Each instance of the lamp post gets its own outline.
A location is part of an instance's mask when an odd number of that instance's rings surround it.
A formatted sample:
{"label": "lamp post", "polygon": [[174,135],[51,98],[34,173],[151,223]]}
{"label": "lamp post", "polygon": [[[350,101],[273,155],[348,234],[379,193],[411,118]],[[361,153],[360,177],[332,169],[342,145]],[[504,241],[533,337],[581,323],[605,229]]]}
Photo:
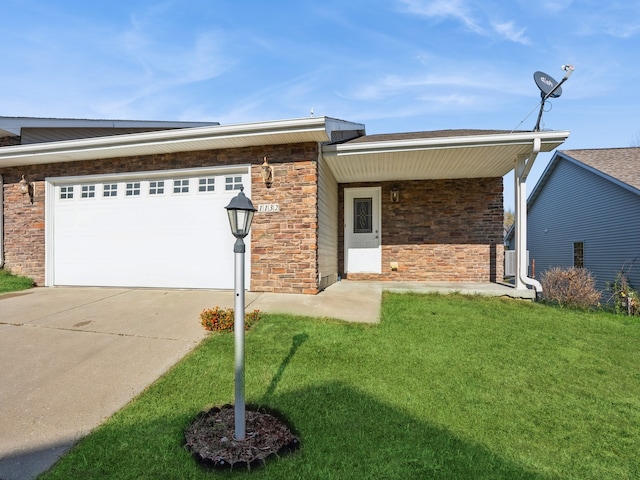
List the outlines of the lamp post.
{"label": "lamp post", "polygon": [[234,307],[235,369],[235,439],[241,441],[245,440],[245,409],[244,386],[244,325],[245,321],[244,270],[245,245],[243,239],[249,232],[255,209],[250,199],[245,196],[242,187],[240,193],[232,199],[226,207],[232,233],[236,238],[234,249],[235,258]]}

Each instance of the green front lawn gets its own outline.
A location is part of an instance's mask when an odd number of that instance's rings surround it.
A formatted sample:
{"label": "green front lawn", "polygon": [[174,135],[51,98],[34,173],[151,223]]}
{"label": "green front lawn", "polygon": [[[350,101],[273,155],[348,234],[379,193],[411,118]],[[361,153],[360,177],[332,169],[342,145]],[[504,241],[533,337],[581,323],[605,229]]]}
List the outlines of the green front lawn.
{"label": "green front lawn", "polygon": [[[300,434],[303,448],[289,457],[283,457],[250,474],[255,479],[627,479],[640,479],[640,321],[604,313],[583,313],[515,300],[449,295],[384,294],[381,325],[365,325],[269,314],[246,335],[246,401],[283,411]],[[205,471],[196,464],[184,447],[183,431],[202,408],[233,402],[233,334],[214,334],[138,398],[86,438],[42,479],[199,479],[247,477],[246,471],[231,474]]]}
{"label": "green front lawn", "polygon": [[22,290],[30,288],[33,286],[33,280],[29,279],[29,278],[13,275],[6,270],[0,268],[0,294],[9,292]]}

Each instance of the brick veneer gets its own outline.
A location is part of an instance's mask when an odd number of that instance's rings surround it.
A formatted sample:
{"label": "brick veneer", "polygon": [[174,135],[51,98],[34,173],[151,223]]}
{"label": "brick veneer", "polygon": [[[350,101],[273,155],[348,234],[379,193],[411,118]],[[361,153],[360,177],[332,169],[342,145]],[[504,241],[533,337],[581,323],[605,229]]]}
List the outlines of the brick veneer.
{"label": "brick veneer", "polygon": [[[318,147],[317,143],[305,143],[222,150],[188,152],[52,164],[0,169],[3,176],[5,266],[14,273],[29,276],[38,284],[44,284],[45,268],[45,214],[44,177],[72,176],[244,164],[251,163],[252,200],[256,205],[263,203],[279,203],[280,213],[256,214],[252,230],[252,290],[294,293],[317,293],[317,169]],[[265,154],[274,167],[275,175],[273,186],[268,190],[261,179],[260,165]],[[33,204],[18,192],[18,183],[23,173],[35,184],[35,196]]]}
{"label": "brick veneer", "polygon": [[[341,184],[339,190],[339,208],[340,224],[344,224],[344,188],[382,185],[381,215],[382,231],[382,274],[344,274],[344,241],[342,228],[339,241],[340,248],[339,269],[346,278],[363,279],[418,281],[495,281],[502,278],[504,249],[502,244],[503,224],[503,193],[502,178],[414,181],[400,182]],[[396,184],[399,188],[401,200],[397,203],[392,203],[390,197],[391,188]],[[392,271],[390,262],[398,262],[398,271]]]}

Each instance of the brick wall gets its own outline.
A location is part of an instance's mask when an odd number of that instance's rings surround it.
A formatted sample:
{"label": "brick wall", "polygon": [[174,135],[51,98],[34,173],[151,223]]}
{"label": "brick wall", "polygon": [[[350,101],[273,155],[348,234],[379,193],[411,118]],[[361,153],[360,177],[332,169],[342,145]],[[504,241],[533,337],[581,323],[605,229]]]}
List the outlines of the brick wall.
{"label": "brick wall", "polygon": [[4,240],[5,268],[16,274],[32,277],[36,283],[40,284],[44,282],[45,233],[44,225],[44,182],[34,182],[34,202],[31,203],[29,196],[20,193],[18,183],[21,179],[21,175],[13,174],[5,174],[0,171],[3,176],[4,224]]}
{"label": "brick wall", "polygon": [[[344,276],[353,279],[365,279],[415,281],[494,281],[503,279],[503,193],[502,178],[484,178],[478,179],[441,180],[398,182],[387,182],[380,184],[364,183],[340,185],[340,201],[339,212],[341,224],[344,223],[344,187],[382,186],[381,218],[382,228],[382,274],[352,274]],[[344,240],[341,228],[339,269],[344,274]],[[391,188],[395,185],[399,186],[400,198],[399,203],[392,203],[390,197]],[[398,262],[398,270],[392,272],[390,262]]]}
{"label": "brick wall", "polygon": [[252,227],[252,290],[287,293],[299,293],[314,294],[318,292],[317,237],[318,222],[317,207],[317,161],[309,160],[301,162],[274,164],[274,184],[268,190],[260,178],[260,165],[252,166],[253,203],[278,204],[281,211],[272,213],[256,213]]}
{"label": "brick wall", "polygon": [[[244,164],[251,163],[252,192],[251,197],[254,204],[275,203],[280,204],[280,213],[256,214],[252,230],[252,290],[297,293],[317,293],[317,189],[316,185],[318,148],[317,143],[307,143],[209,151],[188,152],[31,166],[27,167],[0,169],[4,182],[3,194],[4,200],[5,266],[14,273],[29,276],[38,284],[43,284],[45,279],[45,245],[44,228],[45,214],[44,181],[46,177],[87,175]],[[273,186],[267,190],[260,176],[260,166],[266,154],[274,168],[275,176]],[[18,192],[18,183],[23,173],[35,184],[35,196],[33,204]]]}

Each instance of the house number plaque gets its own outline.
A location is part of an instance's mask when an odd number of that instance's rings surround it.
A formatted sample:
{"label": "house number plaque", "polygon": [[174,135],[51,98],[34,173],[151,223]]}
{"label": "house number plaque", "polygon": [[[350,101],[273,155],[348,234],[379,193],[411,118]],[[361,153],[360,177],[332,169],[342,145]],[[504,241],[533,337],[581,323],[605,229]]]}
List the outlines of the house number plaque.
{"label": "house number plaque", "polygon": [[280,212],[280,208],[279,204],[262,204],[258,205],[258,212],[263,213],[273,213]]}

